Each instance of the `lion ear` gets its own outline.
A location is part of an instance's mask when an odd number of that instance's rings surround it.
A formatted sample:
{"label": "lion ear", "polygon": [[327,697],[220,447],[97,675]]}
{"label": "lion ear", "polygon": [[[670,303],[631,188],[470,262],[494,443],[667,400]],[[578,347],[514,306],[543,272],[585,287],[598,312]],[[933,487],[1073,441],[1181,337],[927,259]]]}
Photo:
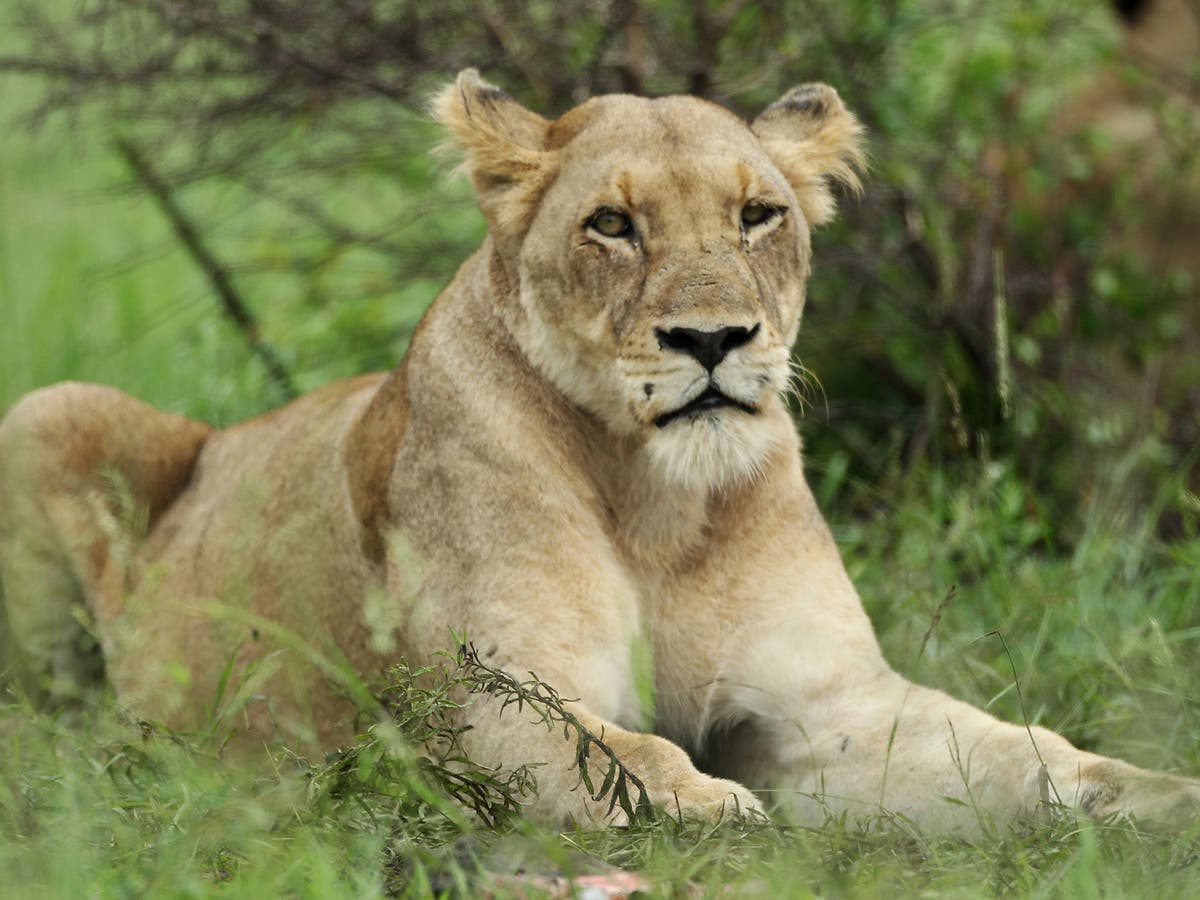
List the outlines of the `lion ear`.
{"label": "lion ear", "polygon": [[806,218],[813,225],[824,224],[832,219],[836,211],[836,203],[831,188],[833,182],[838,182],[855,192],[862,190],[859,175],[867,167],[863,141],[864,129],[855,116],[847,110],[836,90],[826,84],[810,83],[793,88],[765,110],[750,126],[772,160],[792,185]]}
{"label": "lion ear", "polygon": [[482,79],[476,69],[465,69],[459,73],[454,83],[445,87],[434,96],[431,105],[432,115],[448,130],[453,146],[464,154],[462,168],[470,179],[490,226],[505,234],[523,230],[532,218],[538,198],[552,172],[553,154],[543,151],[549,123],[539,115],[526,109],[504,91]]}

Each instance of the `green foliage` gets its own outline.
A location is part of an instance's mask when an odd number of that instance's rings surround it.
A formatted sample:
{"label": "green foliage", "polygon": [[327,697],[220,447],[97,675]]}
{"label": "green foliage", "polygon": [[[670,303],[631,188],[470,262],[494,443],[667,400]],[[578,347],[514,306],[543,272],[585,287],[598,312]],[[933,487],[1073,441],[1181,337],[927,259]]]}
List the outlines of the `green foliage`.
{"label": "green foliage", "polygon": [[[1062,544],[1073,543],[1083,531],[1081,499],[1091,487],[1080,474],[1129,461],[1133,449],[1155,447],[1161,458],[1142,457],[1125,478],[1130,502],[1147,501],[1146,487],[1172,466],[1194,470],[1194,369],[1181,313],[1196,296],[1186,277],[1155,278],[1143,256],[1148,238],[1175,228],[1151,211],[1155,199],[1183,190],[1200,174],[1195,165],[1163,166],[1144,148],[1138,169],[1122,172],[1114,150],[1080,130],[1093,106],[1113,98],[1086,92],[1122,69],[1110,58],[1114,34],[1099,5],[1028,2],[1013,4],[948,4],[936,15],[927,4],[898,4],[897,19],[877,32],[847,3],[844,28],[881,49],[867,62],[847,54],[813,63],[850,88],[848,100],[871,124],[875,187],[818,244],[810,307],[798,351],[820,378],[827,404],[816,403],[816,422],[805,426],[812,457],[836,460],[845,473],[879,484],[930,464],[957,469],[1000,457],[1034,486]],[[1189,122],[1191,148],[1200,140],[1200,115]],[[1150,91],[1141,97],[1147,111],[1156,101]]]}
{"label": "green foliage", "polygon": [[[454,713],[465,705],[455,697],[485,689],[474,667],[474,652],[463,648],[456,660],[445,660],[441,666],[413,668],[402,662],[389,671],[381,696],[382,707],[391,715],[385,723],[373,726],[365,738],[326,757],[325,765],[312,771],[312,784],[330,800],[362,807],[364,794],[388,804],[395,831],[403,831],[409,841],[429,838],[419,832],[413,836],[410,825],[422,826],[431,810],[457,835],[467,832],[472,817],[486,828],[508,830],[519,817],[522,804],[537,791],[532,768],[523,764],[508,772],[483,769],[468,758],[459,741],[465,727],[455,724]],[[374,831],[385,825],[366,807]]]}

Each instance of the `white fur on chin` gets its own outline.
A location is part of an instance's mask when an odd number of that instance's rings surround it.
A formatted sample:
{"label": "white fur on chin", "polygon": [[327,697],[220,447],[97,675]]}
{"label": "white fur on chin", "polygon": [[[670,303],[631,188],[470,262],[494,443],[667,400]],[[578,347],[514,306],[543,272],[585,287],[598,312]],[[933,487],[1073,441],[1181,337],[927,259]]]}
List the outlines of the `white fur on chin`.
{"label": "white fur on chin", "polygon": [[690,491],[720,491],[755,479],[760,475],[778,440],[776,431],[766,426],[759,416],[728,408],[721,408],[674,421],[651,434],[646,446],[646,451],[653,465],[667,482]]}

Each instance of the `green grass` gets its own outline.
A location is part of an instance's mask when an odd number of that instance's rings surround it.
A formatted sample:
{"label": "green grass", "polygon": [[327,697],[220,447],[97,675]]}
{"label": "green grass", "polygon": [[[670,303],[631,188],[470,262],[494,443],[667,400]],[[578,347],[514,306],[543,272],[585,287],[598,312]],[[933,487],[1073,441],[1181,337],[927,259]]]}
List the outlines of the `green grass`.
{"label": "green grass", "polygon": [[[835,820],[816,830],[662,822],[621,831],[553,833],[518,822],[502,833],[474,827],[430,785],[429,775],[384,731],[364,737],[351,757],[309,763],[281,754],[265,771],[224,762],[202,743],[129,722],[108,702],[72,723],[45,716],[14,700],[0,715],[0,896],[420,896],[442,886],[477,895],[485,881],[476,865],[498,874],[521,867],[575,870],[597,858],[646,873],[660,896],[760,892],[760,896],[1198,896],[1200,880],[1190,836],[1145,835],[1127,826],[1061,820],[1022,831],[1001,830],[972,845],[897,831],[865,831]],[[888,497],[855,488],[879,512],[872,518],[848,522],[830,510],[850,571],[862,590],[889,657],[900,670],[1015,720],[1024,714],[1086,747],[1150,766],[1200,773],[1200,550],[1194,513],[1174,543],[1162,543],[1146,524],[1156,517],[1118,504],[1119,471],[1091,498],[1089,527],[1073,552],[1054,550],[1054,525],[1003,461],[983,460],[972,468],[922,474]],[[235,330],[220,320],[202,279],[147,200],[118,189],[126,174],[86,121],[74,132],[59,122],[34,135],[6,127],[0,140],[0,411],[30,389],[69,377],[112,383],[168,409],[227,423],[273,405],[272,391]],[[432,280],[404,293],[400,312],[343,308],[305,316],[300,300],[281,297],[261,306],[267,336],[283,350],[305,388],[360,366],[352,346],[334,359],[337,335],[353,334],[355,316],[394,315],[397,329],[433,292]],[[817,489],[834,498],[838,467],[810,462]],[[1163,469],[1160,503],[1177,505],[1183,488]],[[282,224],[263,213],[244,227],[266,236]],[[209,193],[192,202],[234,202]]]}
{"label": "green grass", "polygon": [[1062,819],[1020,831],[1000,830],[973,844],[923,837],[903,830],[867,831],[832,820],[819,829],[679,823],[671,819],[621,830],[552,833],[519,821],[502,832],[477,828],[417,780],[422,777],[406,752],[388,753],[394,742],[378,734],[361,740],[351,765],[312,766],[281,756],[276,772],[264,775],[233,767],[175,736],[124,724],[107,708],[70,727],[17,707],[4,712],[7,751],[0,766],[0,871],[21,896],[270,896],[355,897],[383,895],[424,896],[434,887],[462,886],[461,895],[475,896],[495,877],[537,871],[587,872],[602,861],[639,871],[649,879],[653,896],[763,892],[763,896],[997,896],[1194,896],[1200,885],[1191,843],[1116,826]]}

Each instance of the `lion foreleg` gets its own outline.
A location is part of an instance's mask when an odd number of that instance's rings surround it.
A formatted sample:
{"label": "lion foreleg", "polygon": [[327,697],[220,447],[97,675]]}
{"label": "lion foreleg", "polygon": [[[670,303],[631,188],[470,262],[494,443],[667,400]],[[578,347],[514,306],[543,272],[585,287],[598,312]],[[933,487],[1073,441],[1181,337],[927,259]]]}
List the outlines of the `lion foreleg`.
{"label": "lion foreleg", "polygon": [[672,816],[699,816],[711,819],[732,818],[762,809],[753,793],[740,785],[700,773],[682,749],[664,738],[630,731],[600,717],[580,702],[564,704],[565,716],[538,703],[506,704],[503,698],[490,697],[474,706],[469,715],[470,730],[462,735],[463,746],[474,761],[502,767],[530,763],[538,786],[529,811],[535,818],[558,824],[626,824],[630,817],[652,808]]}
{"label": "lion foreleg", "polygon": [[[941,692],[910,683],[888,666],[834,543],[796,466],[787,461],[771,489],[750,489],[733,501],[742,528],[718,534],[701,568],[677,583],[669,626],[689,643],[673,651],[664,671],[668,732],[696,746],[703,770],[742,782],[799,820],[818,823],[830,812],[862,819],[899,815],[930,831],[973,833],[1045,810],[1069,810],[1096,817],[1123,814],[1163,821],[1194,821],[1200,808],[1198,784],[1078,750],[1051,730],[1005,722]],[[720,618],[713,617],[712,584],[732,585],[721,594]]]}
{"label": "lion foreleg", "polygon": [[[847,676],[843,690],[795,705],[750,703],[759,710],[716,741],[710,751],[715,770],[762,790],[790,817],[810,823],[844,813],[861,820],[900,817],[928,831],[975,834],[1041,814],[1128,815],[1141,819],[1175,824],[1194,821],[1200,811],[1200,784],[1079,750],[1061,736],[1043,728],[1008,723],[935,690],[913,684],[887,670],[858,682]],[[774,698],[782,697],[777,686],[769,691]],[[802,688],[792,696],[806,696]]]}

